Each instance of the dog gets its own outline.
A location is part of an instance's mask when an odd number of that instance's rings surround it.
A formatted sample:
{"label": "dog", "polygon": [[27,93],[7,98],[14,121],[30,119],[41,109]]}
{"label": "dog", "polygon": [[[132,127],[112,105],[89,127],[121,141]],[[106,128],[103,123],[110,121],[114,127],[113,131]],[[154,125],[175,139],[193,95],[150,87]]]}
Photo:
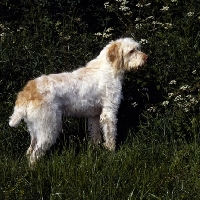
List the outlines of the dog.
{"label": "dog", "polygon": [[125,71],[136,70],[146,63],[148,56],[144,53],[140,51],[140,44],[131,38],[121,38],[111,42],[106,46],[103,49],[98,56],[84,67],[78,69],[72,72],[66,72],[58,74],[43,75],[35,79],[28,82],[21,92],[19,92],[15,104],[13,113],[9,121],[9,125],[12,127],[17,127],[22,118],[26,122],[31,138],[31,144],[26,153],[29,160],[30,165],[34,165],[39,158],[44,155],[47,150],[55,143],[62,126],[62,116],[64,115],[72,117],[88,117],[88,126],[91,142],[97,144],[102,141],[101,130],[102,129],[104,144],[105,147],[110,150],[115,150],[116,142],[116,135],[117,113],[122,97],[122,83]]}

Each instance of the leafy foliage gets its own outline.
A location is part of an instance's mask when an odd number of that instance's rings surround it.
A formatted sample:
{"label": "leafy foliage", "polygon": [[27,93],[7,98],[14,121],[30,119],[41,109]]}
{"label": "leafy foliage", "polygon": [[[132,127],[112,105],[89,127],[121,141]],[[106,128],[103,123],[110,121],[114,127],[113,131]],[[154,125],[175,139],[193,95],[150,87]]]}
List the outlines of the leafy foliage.
{"label": "leafy foliage", "polygon": [[[200,5],[199,0],[156,0],[152,1],[142,0],[135,1],[117,0],[104,1],[80,0],[51,0],[53,1],[39,0],[23,1],[5,0],[0,3],[1,10],[0,31],[0,110],[1,114],[0,157],[0,199],[120,199],[182,199],[199,199],[199,164],[200,94],[200,31]],[[40,162],[35,170],[31,171],[28,166],[24,155],[28,145],[27,132],[23,123],[15,130],[8,127],[8,118],[12,111],[17,92],[24,86],[27,81],[43,74],[57,73],[65,71],[70,71],[86,64],[89,60],[93,59],[110,40],[126,36],[135,38],[142,44],[142,50],[149,55],[148,64],[142,69],[135,73],[126,74],[123,87],[124,99],[119,110],[118,137],[119,146],[115,154],[106,151],[102,148],[96,149],[90,146],[86,134],[86,124],[85,120],[64,119],[64,125],[60,140],[45,159]]]}

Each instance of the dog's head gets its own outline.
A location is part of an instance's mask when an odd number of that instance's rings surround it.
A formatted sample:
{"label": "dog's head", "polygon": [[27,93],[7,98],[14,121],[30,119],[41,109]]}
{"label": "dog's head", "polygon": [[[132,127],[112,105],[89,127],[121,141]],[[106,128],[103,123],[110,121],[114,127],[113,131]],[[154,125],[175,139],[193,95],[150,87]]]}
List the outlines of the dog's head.
{"label": "dog's head", "polygon": [[119,39],[110,43],[108,47],[107,56],[108,60],[112,63],[112,65],[118,72],[121,71],[127,71],[137,69],[145,64],[148,57],[146,54],[140,51],[140,46],[137,42],[130,38],[122,38],[124,39]]}

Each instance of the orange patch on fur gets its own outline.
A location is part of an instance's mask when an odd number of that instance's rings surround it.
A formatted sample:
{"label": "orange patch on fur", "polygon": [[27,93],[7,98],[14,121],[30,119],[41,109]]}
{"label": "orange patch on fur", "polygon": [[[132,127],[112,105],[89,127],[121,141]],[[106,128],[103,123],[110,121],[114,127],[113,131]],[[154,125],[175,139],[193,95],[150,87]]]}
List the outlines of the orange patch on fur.
{"label": "orange patch on fur", "polygon": [[113,43],[108,50],[108,51],[107,55],[109,59],[112,63],[114,67],[116,70],[117,71],[121,69],[122,67],[123,58],[121,54],[120,53],[120,46],[118,45],[121,45],[117,43]]}
{"label": "orange patch on fur", "polygon": [[117,44],[115,43],[113,44],[112,45],[108,50],[108,56],[110,61],[113,62],[117,59],[118,56],[119,58],[119,48]]}
{"label": "orange patch on fur", "polygon": [[35,80],[30,80],[32,81],[29,81],[22,91],[18,93],[17,99],[15,103],[17,106],[29,103],[31,100],[33,104],[38,105],[39,105],[42,100],[42,97],[40,93],[38,92]]}

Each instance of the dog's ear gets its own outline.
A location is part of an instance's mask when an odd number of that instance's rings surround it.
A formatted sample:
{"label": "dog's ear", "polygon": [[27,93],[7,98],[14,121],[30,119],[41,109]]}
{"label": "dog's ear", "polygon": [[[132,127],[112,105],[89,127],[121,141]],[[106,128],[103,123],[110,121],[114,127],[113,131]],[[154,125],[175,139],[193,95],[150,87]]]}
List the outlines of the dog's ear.
{"label": "dog's ear", "polygon": [[111,45],[108,50],[107,56],[109,61],[111,62],[113,66],[116,70],[117,71],[121,70],[123,66],[123,55],[120,47],[120,43],[115,42],[112,44]]}

